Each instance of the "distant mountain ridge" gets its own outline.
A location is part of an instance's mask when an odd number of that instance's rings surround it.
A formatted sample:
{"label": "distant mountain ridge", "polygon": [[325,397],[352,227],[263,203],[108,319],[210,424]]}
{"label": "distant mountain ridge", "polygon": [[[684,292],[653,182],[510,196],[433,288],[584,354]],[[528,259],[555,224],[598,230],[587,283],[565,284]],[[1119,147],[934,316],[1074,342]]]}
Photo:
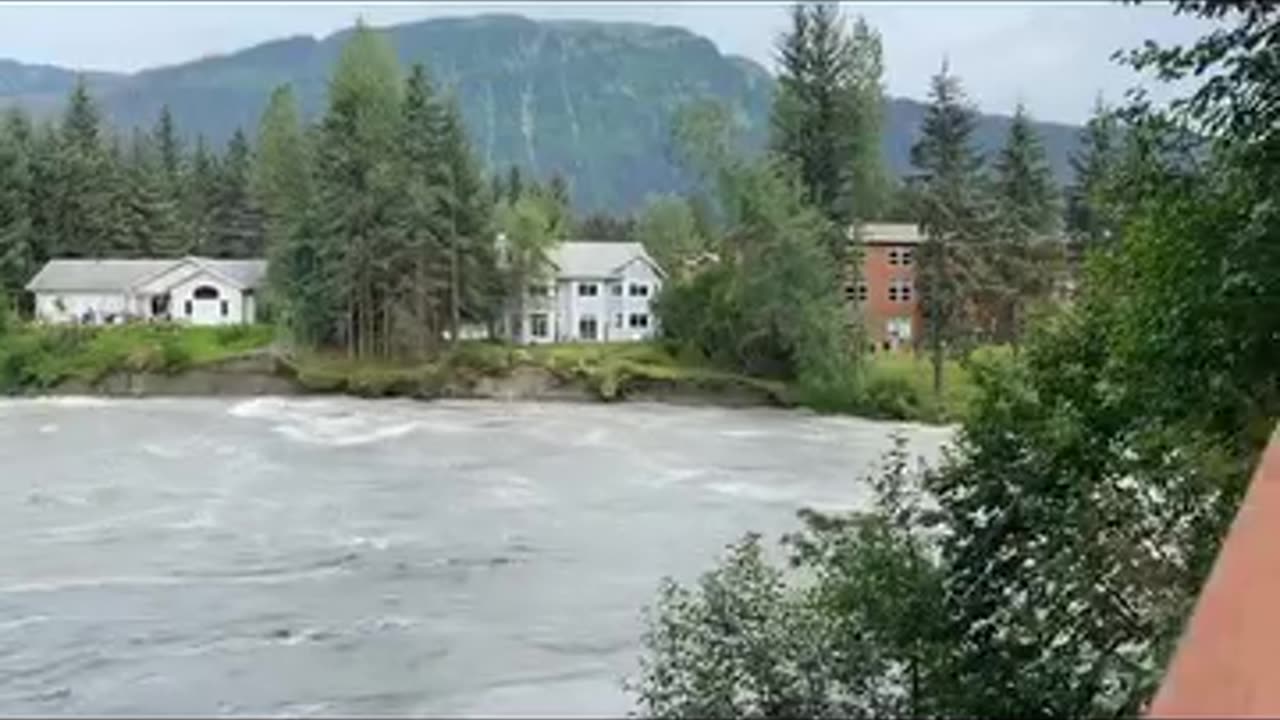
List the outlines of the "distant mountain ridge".
{"label": "distant mountain ridge", "polygon": [[[710,40],[682,28],[634,23],[609,23],[580,20],[535,21],[516,15],[482,15],[436,19],[383,27],[405,65],[423,61],[438,84],[455,88],[476,152],[487,167],[501,170],[513,163],[544,179],[557,170],[569,178],[576,206],[583,210],[629,211],[639,207],[648,193],[680,191],[688,181],[671,162],[667,151],[670,122],[676,108],[695,98],[712,96],[726,103],[740,120],[752,147],[763,147],[767,133],[769,105],[775,81],[766,69],[746,58],[722,54]],[[286,37],[227,54],[126,74],[92,72],[85,74],[109,121],[118,128],[152,125],[166,103],[188,140],[200,134],[217,144],[225,143],[237,126],[253,132],[271,90],[280,83],[292,83],[305,113],[312,117],[323,108],[328,74],[351,30],[344,30],[321,39],[305,36]],[[38,114],[56,112],[75,83],[75,70],[0,60],[0,103],[20,103]],[[926,106],[912,99],[888,100],[884,149],[887,166],[899,175],[909,170],[909,149]],[[1076,145],[1079,127],[1038,122],[1056,177],[1065,182],[1070,176],[1068,156]],[[976,134],[982,149],[990,152],[1001,145],[1009,120],[1005,115],[982,115]]]}

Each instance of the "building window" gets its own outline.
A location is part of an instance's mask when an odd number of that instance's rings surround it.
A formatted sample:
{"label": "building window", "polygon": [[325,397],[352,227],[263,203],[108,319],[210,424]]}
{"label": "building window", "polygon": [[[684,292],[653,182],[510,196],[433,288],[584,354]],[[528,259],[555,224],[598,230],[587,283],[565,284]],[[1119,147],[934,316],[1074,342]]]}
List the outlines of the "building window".
{"label": "building window", "polygon": [[579,283],[577,287],[579,296],[584,297],[594,297],[598,295],[599,288],[597,283]]}
{"label": "building window", "polygon": [[615,315],[615,320],[614,324],[615,328],[621,329],[623,326],[623,314],[619,313]]}
{"label": "building window", "polygon": [[196,287],[193,293],[193,297],[198,300],[202,300],[219,299],[219,293],[217,289],[211,286],[205,285]]}
{"label": "building window", "polygon": [[550,295],[550,287],[544,284],[534,284],[529,286],[528,293],[531,297],[545,297]]}
{"label": "building window", "polygon": [[184,303],[184,312],[186,316],[190,317],[193,313],[193,304],[191,300],[185,300]]}
{"label": "building window", "polygon": [[647,297],[649,294],[649,287],[647,284],[633,283],[629,285],[629,295],[632,297]]}
{"label": "building window", "polygon": [[585,316],[580,319],[578,324],[579,338],[585,340],[596,340],[598,331],[597,322],[595,316]]}
{"label": "building window", "polygon": [[895,279],[890,282],[888,290],[888,299],[892,302],[910,302],[912,298],[912,284],[910,280],[904,279]]}
{"label": "building window", "polygon": [[530,315],[530,330],[532,337],[539,338],[544,338],[548,337],[548,316],[544,313],[535,313]]}
{"label": "building window", "polygon": [[220,311],[222,317],[228,317],[229,313],[229,302],[225,300],[220,302]]}
{"label": "building window", "polygon": [[903,266],[910,266],[913,262],[913,249],[905,248],[900,251],[899,260],[899,264]]}
{"label": "building window", "polygon": [[847,301],[855,301],[860,303],[868,301],[868,284],[864,281],[857,281],[859,282],[849,284],[845,286],[844,291],[845,297]]}
{"label": "building window", "polygon": [[888,264],[894,266],[899,265],[899,250],[896,248],[890,248],[887,253],[888,257]]}
{"label": "building window", "polygon": [[620,283],[616,283],[611,286],[611,294],[615,296],[622,296],[622,286]]}
{"label": "building window", "polygon": [[644,329],[648,327],[649,323],[649,317],[647,314],[639,313],[629,315],[629,327],[633,329]]}

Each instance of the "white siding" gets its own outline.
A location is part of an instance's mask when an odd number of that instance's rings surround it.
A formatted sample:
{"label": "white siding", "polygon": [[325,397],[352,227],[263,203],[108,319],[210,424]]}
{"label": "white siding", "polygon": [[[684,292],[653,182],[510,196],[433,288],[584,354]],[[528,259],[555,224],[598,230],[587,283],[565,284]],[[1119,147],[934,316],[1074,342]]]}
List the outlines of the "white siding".
{"label": "white siding", "polygon": [[[175,321],[199,325],[233,325],[242,323],[244,317],[243,294],[240,288],[229,284],[218,277],[206,272],[198,272],[170,289],[170,312]],[[196,289],[207,285],[218,291],[217,299],[196,299],[195,294]],[[225,301],[227,311],[222,313],[222,305]],[[186,313],[190,302],[190,314]]]}
{"label": "white siding", "polygon": [[[586,317],[596,318],[596,341],[637,341],[654,337],[657,331],[657,322],[652,310],[652,303],[661,287],[661,278],[647,262],[637,258],[623,267],[618,275],[594,277],[558,277],[551,285],[555,288],[551,297],[526,295],[519,333],[513,339],[519,343],[582,342],[580,322]],[[548,331],[546,337],[534,338],[531,333],[533,315],[544,312],[548,318]],[[596,296],[579,296],[579,285],[594,284],[598,289]],[[633,284],[645,286],[649,290],[646,296],[631,296],[630,289]],[[647,318],[647,327],[631,327],[631,318],[634,314]],[[518,311],[513,307],[510,311],[513,318]],[[614,287],[621,289],[614,295]]]}
{"label": "white siding", "polygon": [[125,295],[120,293],[70,292],[51,293],[41,292],[35,295],[35,311],[38,321],[49,323],[68,323],[77,322],[91,310],[95,316],[95,323],[102,323],[106,314],[121,314],[134,311]]}

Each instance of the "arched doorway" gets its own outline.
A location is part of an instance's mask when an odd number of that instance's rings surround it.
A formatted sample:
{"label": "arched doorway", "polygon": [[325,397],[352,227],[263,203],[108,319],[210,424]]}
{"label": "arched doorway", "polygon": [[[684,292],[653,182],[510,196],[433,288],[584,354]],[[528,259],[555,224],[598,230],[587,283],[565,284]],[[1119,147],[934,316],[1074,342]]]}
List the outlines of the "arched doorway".
{"label": "arched doorway", "polygon": [[221,316],[221,298],[218,288],[208,285],[202,285],[195,288],[192,294],[188,316],[193,324],[218,324]]}

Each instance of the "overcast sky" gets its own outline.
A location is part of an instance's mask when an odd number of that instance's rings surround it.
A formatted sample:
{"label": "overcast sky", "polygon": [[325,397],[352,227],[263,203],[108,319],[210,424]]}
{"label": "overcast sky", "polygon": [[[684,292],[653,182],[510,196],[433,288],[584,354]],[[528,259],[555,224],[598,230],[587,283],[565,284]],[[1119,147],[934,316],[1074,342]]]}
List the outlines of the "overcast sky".
{"label": "overcast sky", "polygon": [[[323,36],[350,24],[358,14],[374,25],[485,12],[514,12],[534,18],[572,18],[639,21],[682,26],[710,38],[726,53],[744,55],[773,68],[774,40],[787,23],[786,5],[763,3],[512,3],[213,3],[133,4],[102,2],[57,5],[43,2],[0,6],[0,57],[85,69],[129,71],[231,51],[286,35],[306,34]],[[1203,22],[1173,14],[1168,4],[1128,6],[1104,2],[844,2],[846,15],[861,14],[884,35],[887,89],[890,95],[921,98],[945,54],[978,105],[985,111],[1007,113],[1020,98],[1039,119],[1074,123],[1084,121],[1098,93],[1113,101],[1140,79],[1133,71],[1108,60],[1115,49],[1135,47],[1148,37],[1164,42],[1186,42],[1205,31]]]}

